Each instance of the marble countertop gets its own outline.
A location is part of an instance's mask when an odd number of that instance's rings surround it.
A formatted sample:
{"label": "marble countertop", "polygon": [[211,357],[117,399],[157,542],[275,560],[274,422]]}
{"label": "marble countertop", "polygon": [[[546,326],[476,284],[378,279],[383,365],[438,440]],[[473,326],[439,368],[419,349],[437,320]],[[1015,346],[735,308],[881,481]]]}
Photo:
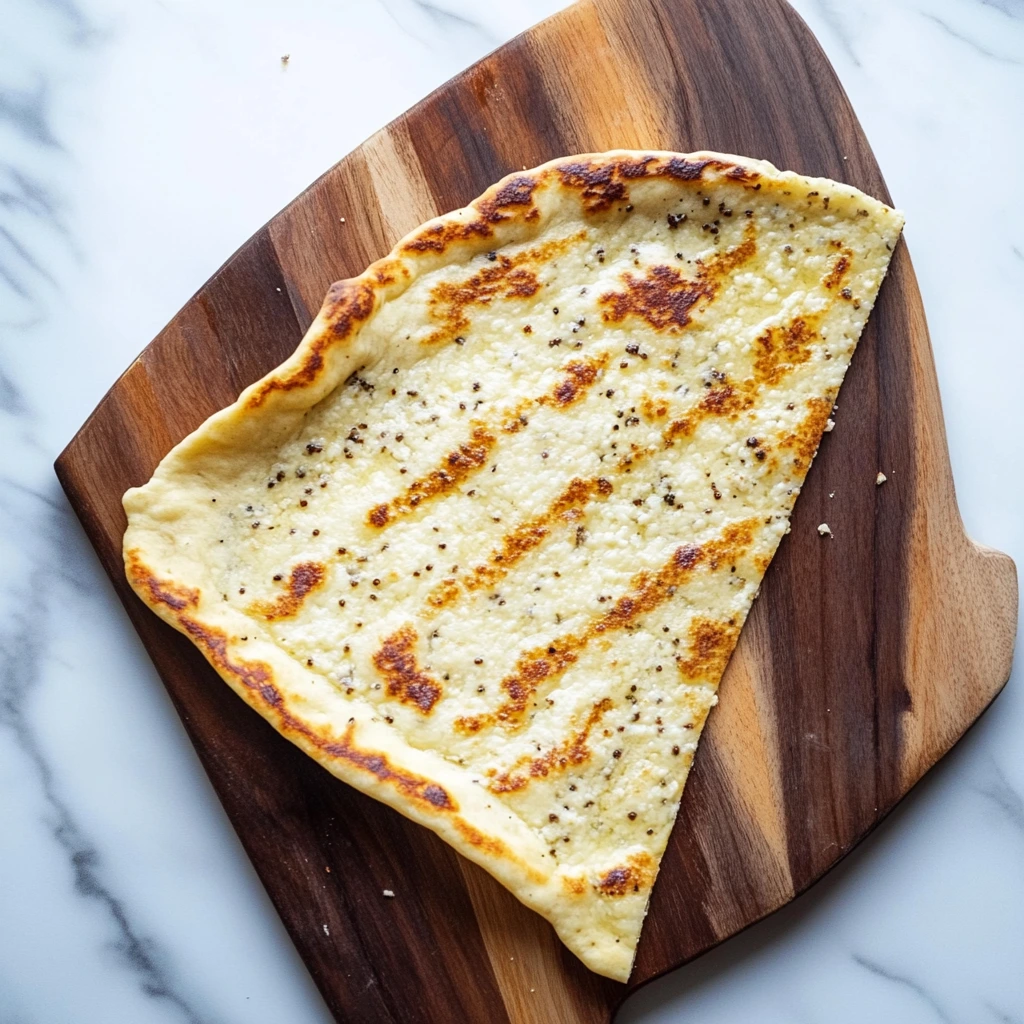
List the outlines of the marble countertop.
{"label": "marble countertop", "polygon": [[[245,857],[148,660],[56,482],[51,463],[118,374],[232,250],[338,157],[470,62],[564,4],[559,0],[147,0],[6,0],[0,26],[0,534],[0,1020],[4,1024],[328,1024],[327,1012]],[[1024,354],[1024,218],[1018,181],[1024,161],[1024,0],[796,0],[849,93],[908,226],[906,232],[928,312],[962,514],[971,535],[1024,561],[1024,481],[1020,420]],[[1019,666],[1006,692],[960,745],[853,855],[795,904],[631,999],[618,1020],[639,1022],[1024,1022],[1024,680]]]}

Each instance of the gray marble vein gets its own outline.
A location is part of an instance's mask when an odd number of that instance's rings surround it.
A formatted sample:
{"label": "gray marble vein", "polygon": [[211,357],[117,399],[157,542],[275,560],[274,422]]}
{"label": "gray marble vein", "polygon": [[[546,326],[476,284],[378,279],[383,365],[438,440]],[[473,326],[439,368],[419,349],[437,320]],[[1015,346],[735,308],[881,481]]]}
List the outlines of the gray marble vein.
{"label": "gray marble vein", "polygon": [[12,510],[11,504],[8,500],[8,496],[13,492],[33,499],[52,511],[64,514],[68,512],[66,502],[59,498],[27,485],[17,480],[7,476],[0,476],[0,510],[17,523],[18,512]]}
{"label": "gray marble vein", "polygon": [[[0,225],[0,249],[4,243],[20,263],[50,284],[55,285],[55,281],[51,274],[37,261],[33,255],[15,236],[12,232]],[[28,290],[22,291],[20,285],[15,281],[12,285],[19,293],[28,296]]]}
{"label": "gray marble vein", "polygon": [[23,416],[28,412],[23,395],[12,379],[0,367],[0,412],[13,416]]}
{"label": "gray marble vein", "polygon": [[814,0],[815,8],[838,42],[843,51],[854,66],[860,68],[861,62],[853,46],[848,30],[841,13],[842,8],[838,7],[832,0]]}
{"label": "gray marble vein", "polygon": [[854,954],[853,958],[856,963],[874,975],[901,986],[912,992],[934,1012],[937,1019],[947,1024],[954,1024],[953,1019],[936,999],[924,986],[910,978],[886,968],[882,965],[859,954]]}
{"label": "gray marble vein", "polygon": [[448,26],[457,25],[477,31],[482,31],[481,26],[476,22],[456,13],[447,10],[426,0],[412,0],[413,4],[428,15],[442,29]]}
{"label": "gray marble vein", "polygon": [[997,1007],[990,1002],[985,1001],[985,1007],[1000,1024],[1020,1024],[1020,1018],[1007,1013]]}
{"label": "gray marble vein", "polygon": [[[18,751],[38,790],[34,813],[68,865],[75,897],[99,910],[106,923],[110,950],[146,996],[166,1006],[173,1018],[191,1024],[207,1024],[211,1019],[196,1008],[174,978],[167,953],[137,926],[114,881],[107,877],[101,846],[83,827],[63,793],[62,773],[69,768],[49,754],[33,726],[32,707],[42,684],[42,668],[50,656],[56,587],[64,585],[83,599],[94,585],[64,555],[69,531],[79,529],[47,466],[54,454],[38,443],[33,427],[42,417],[5,358],[0,368],[0,436],[8,456],[16,446],[22,457],[15,463],[5,458],[0,479],[0,537],[21,539],[17,554],[7,550],[2,591],[5,612],[0,622],[0,731],[8,748]],[[67,163],[67,150],[51,123],[52,94],[47,75],[39,73],[30,87],[0,84],[0,126],[23,147],[6,146],[0,170],[0,309],[8,310],[12,296],[27,301],[37,309],[33,318],[20,322],[5,319],[0,351],[7,352],[14,329],[43,323],[48,299],[60,291],[61,283],[47,264],[53,254],[41,240],[43,231],[74,255],[74,243],[51,190],[38,175],[40,166],[53,173],[52,154]],[[81,10],[69,0],[41,0],[40,5],[54,13],[69,46],[79,46],[97,35]],[[22,1012],[2,999],[0,1011],[18,1020]]]}
{"label": "gray marble vein", "polygon": [[425,0],[378,0],[381,6],[396,25],[409,36],[428,49],[436,46],[438,40],[455,33],[484,41],[490,47],[497,45],[501,40],[488,30],[483,23]]}
{"label": "gray marble vein", "polygon": [[28,178],[16,167],[10,164],[0,164],[0,173],[10,182],[6,187],[0,188],[0,206],[10,209],[22,209],[34,214],[43,214],[53,217],[56,205],[40,184]]}
{"label": "gray marble vein", "polygon": [[1024,834],[1024,799],[1012,785],[998,764],[993,759],[990,765],[992,778],[984,785],[977,787],[979,793],[992,802],[1000,811],[1014,828]]}
{"label": "gray marble vein", "polygon": [[[45,659],[50,612],[46,580],[54,575],[49,554],[31,558],[21,588],[6,587],[12,608],[0,631],[0,726],[8,731],[30,766],[41,790],[43,805],[41,811],[52,840],[68,859],[77,895],[99,906],[107,918],[114,937],[111,945],[121,963],[134,975],[145,995],[169,1004],[187,1024],[203,1024],[210,1019],[202,1016],[178,990],[160,948],[133,924],[126,906],[103,875],[101,852],[79,825],[61,794],[57,770],[46,756],[31,727],[27,706],[39,680],[39,665]],[[19,487],[22,493],[44,503],[44,514],[31,516],[46,541],[44,551],[58,551],[60,532],[71,528],[70,509],[60,507],[54,498],[32,493],[29,488]],[[4,515],[8,528],[15,516]],[[6,494],[12,489],[7,481]]]}
{"label": "gray marble vein", "polygon": [[0,122],[10,122],[29,141],[46,147],[60,149],[61,145],[51,129],[48,118],[49,90],[46,81],[40,78],[33,89],[19,89],[11,87],[0,89]]}
{"label": "gray marble vein", "polygon": [[17,275],[7,266],[0,260],[0,280],[13,292],[18,296],[28,300],[31,296],[27,287]]}
{"label": "gray marble vein", "polygon": [[984,6],[991,7],[998,10],[1012,18],[1024,18],[1024,0],[979,0]]}
{"label": "gray marble vein", "polygon": [[415,41],[421,46],[429,49],[430,44],[426,38],[411,29],[404,19],[399,18],[396,14],[389,0],[378,0],[379,5],[385,12],[393,23],[406,35]]}
{"label": "gray marble vein", "polygon": [[35,0],[39,5],[56,13],[69,31],[68,36],[70,42],[80,45],[94,41],[100,34],[96,27],[77,4],[70,0]]}
{"label": "gray marble vein", "polygon": [[[25,239],[26,234],[34,240],[39,241],[33,226],[41,222],[69,241],[66,229],[57,217],[55,205],[42,186],[14,168],[9,168],[8,177],[10,188],[0,193],[0,279],[12,292],[31,306],[39,306],[35,299],[35,286],[40,281],[52,286],[56,285],[55,279]],[[32,322],[38,319],[38,313],[27,321]]]}
{"label": "gray marble vein", "polygon": [[948,21],[928,11],[919,12],[924,19],[936,25],[951,37],[965,44],[982,57],[1006,64],[1017,66],[1024,64],[1024,59],[1015,58],[998,52],[950,24]]}
{"label": "gray marble vein", "polygon": [[[32,90],[0,85],[0,129],[4,136],[4,144],[0,150],[7,159],[0,161],[0,328],[22,328],[40,322],[44,312],[40,289],[53,293],[58,283],[48,264],[49,247],[54,242],[76,256],[70,233],[60,211],[60,205],[40,175],[39,166],[67,163],[68,155],[51,125],[49,89],[41,77]],[[15,153],[21,153],[23,162],[20,166],[11,159]],[[23,309],[20,317],[13,312],[16,305]],[[0,387],[0,397],[11,390]]]}

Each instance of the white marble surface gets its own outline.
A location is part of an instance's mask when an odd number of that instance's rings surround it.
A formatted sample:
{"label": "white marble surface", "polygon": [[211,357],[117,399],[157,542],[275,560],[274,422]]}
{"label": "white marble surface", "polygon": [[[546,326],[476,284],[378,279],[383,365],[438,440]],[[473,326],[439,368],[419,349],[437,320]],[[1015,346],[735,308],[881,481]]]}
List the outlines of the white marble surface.
{"label": "white marble surface", "polygon": [[[244,856],[161,687],[54,480],[51,462],[129,360],[236,246],[338,157],[468,63],[563,4],[556,0],[75,0],[4,0],[0,17],[0,826],[0,1024],[326,1023],[329,1017]],[[1024,163],[1024,0],[797,0],[853,100],[899,205],[928,310],[962,512],[971,535],[1024,560],[1024,499],[1020,383],[1024,375],[1024,217],[1019,184]],[[798,903],[632,999],[619,1018],[629,1022],[1024,1022],[1024,698],[1020,670],[1002,698],[962,744],[858,852]]]}

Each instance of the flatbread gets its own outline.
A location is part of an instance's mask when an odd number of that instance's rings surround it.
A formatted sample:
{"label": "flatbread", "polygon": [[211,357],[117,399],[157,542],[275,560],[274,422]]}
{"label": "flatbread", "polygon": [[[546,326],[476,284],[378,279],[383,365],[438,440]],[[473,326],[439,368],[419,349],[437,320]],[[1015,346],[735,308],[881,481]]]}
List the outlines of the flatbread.
{"label": "flatbread", "polygon": [[338,777],[431,829],[550,921],[565,944],[593,971],[624,981],[629,974],[646,907],[703,724],[758,586],[782,536],[902,227],[901,215],[847,185],[778,171],[768,163],[728,155],[619,152],[561,159],[501,181],[468,207],[428,222],[357,278],[337,283],[295,354],[168,453],[148,483],[126,493],[125,561],[131,586],[156,613],[191,638],[229,685],[279,730]]}

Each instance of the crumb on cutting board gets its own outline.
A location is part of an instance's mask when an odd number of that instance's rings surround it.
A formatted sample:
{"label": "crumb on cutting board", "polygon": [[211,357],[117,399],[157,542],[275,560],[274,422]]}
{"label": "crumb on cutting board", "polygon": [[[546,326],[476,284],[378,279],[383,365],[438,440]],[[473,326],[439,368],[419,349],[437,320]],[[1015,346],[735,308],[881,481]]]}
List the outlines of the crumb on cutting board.
{"label": "crumb on cutting board", "polygon": [[832,531],[827,523],[821,523],[817,528],[819,535],[824,536],[832,536]]}
{"label": "crumb on cutting board", "polygon": [[883,472],[879,471],[876,477],[875,484],[879,486],[886,482],[887,478]]}

